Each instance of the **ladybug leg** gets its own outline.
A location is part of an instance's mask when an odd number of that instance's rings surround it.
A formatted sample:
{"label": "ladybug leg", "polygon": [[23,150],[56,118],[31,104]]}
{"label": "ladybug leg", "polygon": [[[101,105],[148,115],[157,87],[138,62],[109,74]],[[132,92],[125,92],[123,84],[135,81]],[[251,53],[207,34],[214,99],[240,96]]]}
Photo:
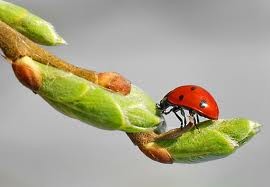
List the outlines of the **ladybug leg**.
{"label": "ladybug leg", "polygon": [[183,126],[183,121],[181,117],[177,114],[177,110],[175,110],[173,111],[176,116],[179,120],[181,124],[180,127],[182,130]]}
{"label": "ladybug leg", "polygon": [[197,124],[200,123],[199,116],[200,115],[196,114]]}
{"label": "ladybug leg", "polygon": [[168,111],[163,111],[162,113],[166,115],[170,113],[176,109],[174,107],[172,108]]}
{"label": "ladybug leg", "polygon": [[191,110],[189,110],[189,113],[192,118],[193,118],[194,124],[197,130],[198,129],[199,130],[198,126],[197,125],[199,122],[199,116],[195,111]]}
{"label": "ladybug leg", "polygon": [[161,110],[161,108],[160,104],[157,103],[156,106],[157,109]]}
{"label": "ladybug leg", "polygon": [[184,126],[186,126],[187,122],[185,113],[183,108],[180,108],[181,114],[183,116],[184,120]]}
{"label": "ladybug leg", "polygon": [[196,114],[194,110],[189,110],[190,120],[190,122],[194,123],[195,126],[197,122],[196,121],[195,114],[196,116]]}
{"label": "ladybug leg", "polygon": [[[196,115],[196,120],[195,120],[196,122],[194,124],[197,130],[199,130],[199,129],[197,125],[200,121],[199,120],[199,115],[198,114],[194,114]],[[195,119],[195,117],[193,118]],[[199,132],[200,132],[201,131],[199,131]]]}

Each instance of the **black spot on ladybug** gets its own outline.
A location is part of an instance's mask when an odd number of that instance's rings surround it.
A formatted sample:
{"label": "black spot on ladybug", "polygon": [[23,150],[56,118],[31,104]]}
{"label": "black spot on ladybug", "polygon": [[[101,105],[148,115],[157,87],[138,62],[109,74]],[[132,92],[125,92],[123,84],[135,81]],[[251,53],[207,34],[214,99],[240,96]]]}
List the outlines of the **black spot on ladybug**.
{"label": "black spot on ladybug", "polygon": [[180,95],[179,98],[180,102],[181,101],[184,99],[184,95]]}
{"label": "black spot on ladybug", "polygon": [[198,87],[192,86],[191,89],[193,91]]}
{"label": "black spot on ladybug", "polygon": [[200,107],[203,108],[207,107],[208,104],[207,103],[205,100],[202,100],[200,103]]}

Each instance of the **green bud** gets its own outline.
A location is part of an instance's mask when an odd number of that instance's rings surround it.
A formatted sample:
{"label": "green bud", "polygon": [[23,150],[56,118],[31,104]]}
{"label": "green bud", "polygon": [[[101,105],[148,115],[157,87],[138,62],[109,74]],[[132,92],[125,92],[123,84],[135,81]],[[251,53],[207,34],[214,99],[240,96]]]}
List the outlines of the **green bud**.
{"label": "green bud", "polygon": [[249,120],[240,118],[236,118],[234,119],[213,121],[211,120],[206,121],[199,124],[199,130],[195,129],[189,131],[185,133],[180,137],[176,139],[170,140],[163,140],[149,143],[145,147],[149,148],[163,149],[167,151],[171,157],[173,161],[171,162],[186,163],[193,163],[207,161],[222,158],[227,156],[231,154],[238,148],[245,143],[259,131],[260,126],[259,124]]}
{"label": "green bud", "polygon": [[35,15],[34,15],[27,10],[19,6],[15,5],[11,3],[0,0],[0,20],[4,22],[12,27],[30,39],[37,43],[50,46],[57,45],[66,44],[66,43],[63,38],[62,38],[58,35],[54,29],[54,28],[50,23]]}
{"label": "green bud", "polygon": [[13,63],[13,68],[16,75],[23,84],[38,94],[52,106],[57,110],[70,117],[77,119],[101,129],[114,130],[121,130],[127,132],[141,132],[153,130],[161,121],[160,115],[156,110],[155,102],[144,92],[136,86],[132,85],[131,92],[126,96],[112,92],[98,85],[88,81],[75,75],[35,61],[28,57],[25,57]]}

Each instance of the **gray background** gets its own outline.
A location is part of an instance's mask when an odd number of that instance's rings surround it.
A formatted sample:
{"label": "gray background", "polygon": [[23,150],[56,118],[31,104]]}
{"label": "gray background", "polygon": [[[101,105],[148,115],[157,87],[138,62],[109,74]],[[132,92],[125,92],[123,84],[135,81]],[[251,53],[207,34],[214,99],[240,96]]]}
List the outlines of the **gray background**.
{"label": "gray background", "polygon": [[[1,89],[0,106],[0,187],[80,187],[99,186],[136,187],[140,186],[171,187],[187,186],[214,187],[265,186],[269,180],[270,153],[269,148],[269,104],[270,86],[269,82],[270,58],[269,52],[270,46],[270,3],[266,0],[243,0],[211,1],[207,0],[163,1],[124,1],[84,0],[68,1],[38,0],[32,1],[18,0],[13,2],[24,6],[53,23],[61,35],[68,41],[69,45],[62,47],[51,47],[49,50],[75,64],[100,71],[118,71],[145,90],[157,101],[161,99],[165,93],[176,86],[190,83],[204,86],[215,96],[219,104],[222,118],[247,117],[264,125],[262,132],[234,154],[224,159],[198,164],[183,164],[163,165],[149,160],[129,141],[124,133],[103,131],[64,116],[53,109],[40,98],[19,84],[12,72],[10,65],[0,59],[0,85]],[[176,127],[178,123],[173,116],[167,116],[169,127]]]}

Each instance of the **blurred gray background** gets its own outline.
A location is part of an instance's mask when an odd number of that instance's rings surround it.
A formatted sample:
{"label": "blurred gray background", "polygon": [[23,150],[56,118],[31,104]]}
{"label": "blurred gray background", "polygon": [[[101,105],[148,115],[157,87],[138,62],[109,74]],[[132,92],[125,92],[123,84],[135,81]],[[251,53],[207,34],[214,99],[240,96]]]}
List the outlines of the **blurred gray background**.
{"label": "blurred gray background", "polygon": [[[22,86],[16,79],[9,65],[0,59],[0,85],[1,89],[0,106],[0,187],[84,187],[95,186],[128,187],[171,187],[188,186],[213,187],[266,186],[269,180],[270,154],[269,145],[270,137],[269,128],[270,62],[270,2],[266,0],[236,0],[218,1],[214,0],[136,1],[84,0],[68,1],[38,0],[32,1],[22,0],[12,1],[23,6],[53,23],[59,33],[68,41],[69,45],[61,47],[49,47],[50,51],[74,64],[99,71],[116,71],[121,73],[146,91],[158,102],[171,88],[185,84],[198,84],[208,89],[216,98],[220,106],[221,118],[246,117],[264,125],[262,132],[231,156],[223,159],[199,164],[183,164],[163,165],[146,158],[129,140],[124,133],[100,130],[64,116],[53,109],[39,97]],[[174,116],[167,116],[167,121],[170,128],[179,126]]]}

